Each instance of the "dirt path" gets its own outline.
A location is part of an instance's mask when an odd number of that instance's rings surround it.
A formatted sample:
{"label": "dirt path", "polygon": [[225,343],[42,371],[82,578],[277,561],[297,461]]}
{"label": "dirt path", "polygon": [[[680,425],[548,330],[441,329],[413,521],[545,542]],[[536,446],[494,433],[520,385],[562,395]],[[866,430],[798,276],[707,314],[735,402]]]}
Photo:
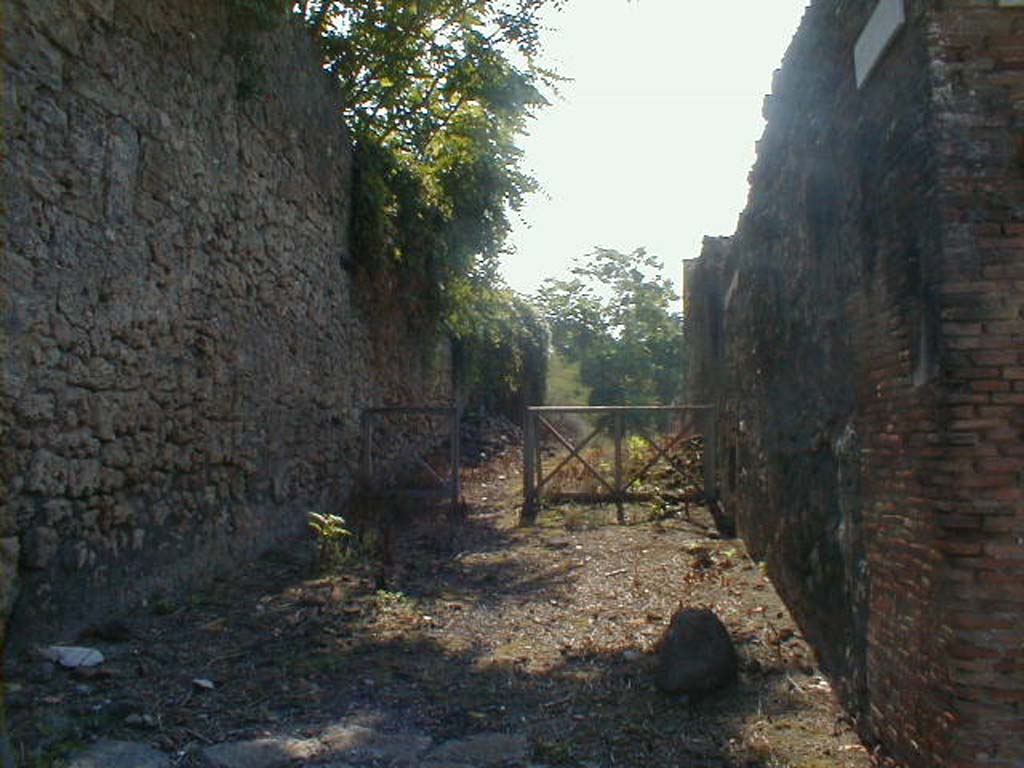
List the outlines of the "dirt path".
{"label": "dirt path", "polygon": [[[714,538],[706,513],[619,527],[606,510],[543,514],[537,529],[517,529],[513,509],[518,497],[517,459],[511,454],[470,473],[465,486],[471,510],[467,523],[453,531],[430,520],[411,520],[398,539],[398,564],[384,590],[378,590],[373,566],[353,562],[336,575],[312,576],[304,551],[279,554],[180,602],[157,602],[150,611],[100,629],[86,642],[102,650],[109,660],[96,670],[74,676],[25,656],[10,665],[9,711],[15,745],[26,765],[44,765],[100,737],[145,743],[167,755],[170,765],[203,765],[211,745],[263,737],[310,745],[304,764],[343,765],[323,755],[324,734],[340,724],[372,730],[375,738],[421,745],[410,752],[347,753],[345,764],[492,765],[502,754],[459,762],[427,748],[478,734],[507,734],[517,740],[504,756],[516,764],[559,766],[717,766],[733,768],[862,768],[873,763],[854,737],[804,643],[759,567],[746,557],[741,542]],[[678,603],[714,608],[728,626],[741,655],[741,682],[729,691],[698,702],[664,696],[653,688],[649,653]],[[281,765],[248,756],[237,765]]]}

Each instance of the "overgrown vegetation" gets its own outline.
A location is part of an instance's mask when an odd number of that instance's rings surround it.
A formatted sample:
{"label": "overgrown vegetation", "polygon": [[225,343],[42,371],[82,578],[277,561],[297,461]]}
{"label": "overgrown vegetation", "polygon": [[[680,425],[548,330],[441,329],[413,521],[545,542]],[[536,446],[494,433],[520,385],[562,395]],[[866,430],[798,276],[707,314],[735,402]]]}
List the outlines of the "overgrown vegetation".
{"label": "overgrown vegetation", "polygon": [[516,143],[533,111],[547,103],[542,91],[553,86],[557,77],[535,65],[540,43],[539,12],[546,6],[559,6],[560,0],[307,0],[295,4],[295,11],[305,18],[320,44],[326,69],[336,75],[343,93],[343,113],[355,143],[356,180],[353,219],[353,256],[360,271],[390,271],[400,300],[425,320],[438,319],[459,308],[458,283],[477,268],[494,262],[509,230],[508,211],[518,208],[526,194],[536,188],[535,180],[522,168],[522,153]]}
{"label": "overgrown vegetation", "polygon": [[628,254],[607,248],[598,248],[577,262],[569,280],[547,280],[535,299],[551,329],[553,349],[566,363],[578,365],[581,384],[589,389],[590,404],[621,405],[669,404],[679,396],[683,370],[681,316],[673,307],[678,300],[669,281],[661,276],[662,262],[641,247]]}
{"label": "overgrown vegetation", "polygon": [[542,404],[544,400],[548,365],[549,334],[544,320],[534,306],[508,288],[493,273],[487,281],[480,276],[459,282],[456,289],[459,293],[451,318],[453,331],[459,340],[459,360],[467,403],[471,407],[481,407],[490,412],[499,413],[518,421],[524,406]]}

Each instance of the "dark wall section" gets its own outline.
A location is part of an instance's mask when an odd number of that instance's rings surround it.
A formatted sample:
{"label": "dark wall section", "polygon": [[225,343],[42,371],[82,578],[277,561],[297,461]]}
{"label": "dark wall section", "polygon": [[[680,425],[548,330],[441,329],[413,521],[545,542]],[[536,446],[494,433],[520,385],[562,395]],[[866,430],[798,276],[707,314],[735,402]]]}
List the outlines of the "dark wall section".
{"label": "dark wall section", "polygon": [[[707,239],[702,257],[686,264],[686,316],[691,398],[719,406],[718,461],[723,507],[787,599],[865,734],[882,740],[914,766],[1017,765],[1024,740],[983,722],[983,714],[1019,729],[1024,687],[1020,677],[1023,593],[994,579],[995,553],[1017,578],[1024,555],[1021,502],[1021,328],[1020,229],[1024,214],[1019,142],[1022,128],[1021,9],[954,3],[905,2],[907,22],[862,89],[855,82],[852,50],[876,3],[817,0],[809,9],[764,107],[770,123],[759,146],[748,205],[732,238]],[[990,600],[1002,611],[989,621],[965,604]]]}

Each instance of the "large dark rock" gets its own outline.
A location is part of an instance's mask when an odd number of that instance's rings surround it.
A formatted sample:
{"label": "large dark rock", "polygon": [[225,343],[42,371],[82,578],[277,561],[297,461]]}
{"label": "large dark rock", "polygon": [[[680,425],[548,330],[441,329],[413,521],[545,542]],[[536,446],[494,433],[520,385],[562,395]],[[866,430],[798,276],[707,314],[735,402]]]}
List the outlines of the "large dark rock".
{"label": "large dark rock", "polygon": [[655,683],[662,692],[695,695],[706,694],[733,683],[737,675],[737,656],[734,646],[726,628],[711,610],[680,608],[673,616],[668,628],[658,644]]}

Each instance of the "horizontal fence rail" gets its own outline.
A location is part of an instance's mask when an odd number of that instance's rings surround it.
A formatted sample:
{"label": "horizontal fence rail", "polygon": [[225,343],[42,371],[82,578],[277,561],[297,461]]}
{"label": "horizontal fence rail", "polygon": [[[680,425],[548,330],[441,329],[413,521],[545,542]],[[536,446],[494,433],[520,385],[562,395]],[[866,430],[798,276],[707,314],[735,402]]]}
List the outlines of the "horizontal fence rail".
{"label": "horizontal fence rail", "polygon": [[[679,406],[536,406],[527,408],[524,426],[523,470],[524,496],[522,522],[534,522],[542,501],[578,501],[594,503],[611,502],[617,505],[619,523],[625,522],[623,505],[628,501],[649,500],[653,494],[634,489],[656,465],[663,463],[684,480],[670,453],[688,440],[698,436],[704,438],[703,467],[703,489],[684,498],[688,501],[711,500],[716,496],[714,456],[714,409],[706,405],[683,405]],[[584,474],[596,481],[600,491],[581,493],[549,490],[550,482],[572,464],[582,467]],[[558,416],[583,415],[600,417],[596,426],[582,439],[575,443],[553,423]],[[585,457],[583,451],[600,436],[610,435],[613,443],[614,460],[610,477]],[[624,445],[628,429],[638,436],[653,454],[638,470],[628,471],[624,457]],[[659,441],[648,428],[641,426],[642,417],[661,416],[677,417],[678,425],[675,434]],[[547,472],[543,465],[541,437],[547,435],[568,452]]]}

